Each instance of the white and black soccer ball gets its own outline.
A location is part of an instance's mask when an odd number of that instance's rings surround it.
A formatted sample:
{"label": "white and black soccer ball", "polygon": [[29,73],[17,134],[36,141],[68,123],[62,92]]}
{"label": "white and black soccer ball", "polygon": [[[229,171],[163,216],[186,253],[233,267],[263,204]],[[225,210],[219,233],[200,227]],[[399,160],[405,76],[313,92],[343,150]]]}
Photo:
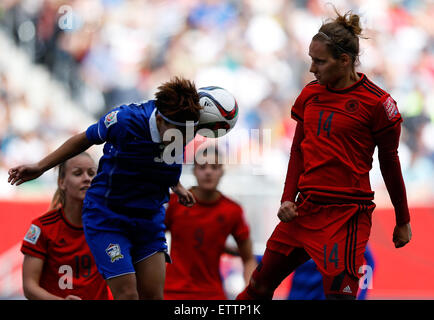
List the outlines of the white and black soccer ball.
{"label": "white and black soccer ball", "polygon": [[[221,137],[230,131],[236,124],[238,117],[238,107],[237,102],[233,95],[225,89],[217,86],[210,86],[206,87],[198,88],[199,100],[200,104],[203,108],[200,112],[200,117],[198,125],[198,134],[208,137]],[[213,134],[210,134],[210,129]],[[200,130],[202,129],[209,129],[207,130]]]}

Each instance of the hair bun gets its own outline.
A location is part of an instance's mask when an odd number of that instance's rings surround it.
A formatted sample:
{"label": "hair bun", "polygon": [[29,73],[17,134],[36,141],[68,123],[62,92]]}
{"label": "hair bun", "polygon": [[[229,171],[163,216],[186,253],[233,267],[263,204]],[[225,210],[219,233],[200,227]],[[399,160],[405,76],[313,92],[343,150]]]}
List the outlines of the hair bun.
{"label": "hair bun", "polygon": [[335,20],[335,22],[341,25],[351,32],[352,34],[357,35],[361,35],[362,31],[362,29],[360,25],[360,19],[359,15],[351,13],[351,11],[349,11],[342,16],[337,12],[338,16]]}

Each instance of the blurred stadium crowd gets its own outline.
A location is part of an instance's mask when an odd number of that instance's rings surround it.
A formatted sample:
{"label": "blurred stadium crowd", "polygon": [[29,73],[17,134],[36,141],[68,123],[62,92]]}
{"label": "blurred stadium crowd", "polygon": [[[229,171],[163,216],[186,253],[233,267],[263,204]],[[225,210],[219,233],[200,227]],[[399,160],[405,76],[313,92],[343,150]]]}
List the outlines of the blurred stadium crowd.
{"label": "blurred stadium crowd", "polygon": [[[37,92],[46,91],[42,99],[33,99],[26,86],[30,77],[27,68],[18,82],[13,71],[13,59],[0,59],[0,178],[5,181],[7,168],[22,162],[36,161],[72,134],[84,129],[106,111],[120,104],[150,99],[159,84],[177,74],[195,80],[197,86],[216,85],[224,87],[234,94],[241,109],[237,129],[271,129],[272,155],[264,164],[266,171],[282,186],[296,122],[290,120],[290,107],[303,86],[313,78],[309,71],[308,44],[325,18],[333,16],[333,8],[322,0],[267,1],[257,0],[168,0],[164,1],[140,0],[1,0],[0,5],[0,31],[27,55],[32,63],[31,67],[47,70],[55,82],[59,83],[73,106],[72,111],[64,113],[66,103],[56,97],[51,87],[37,86]],[[433,204],[434,197],[434,0],[352,0],[348,1],[331,1],[342,13],[350,9],[361,14],[366,38],[361,40],[360,70],[393,95],[404,118],[400,156],[411,205]],[[373,186],[381,196],[382,180],[377,164],[373,166]],[[0,196],[10,196],[13,191],[3,188]],[[48,178],[34,183],[41,184],[51,182]]]}

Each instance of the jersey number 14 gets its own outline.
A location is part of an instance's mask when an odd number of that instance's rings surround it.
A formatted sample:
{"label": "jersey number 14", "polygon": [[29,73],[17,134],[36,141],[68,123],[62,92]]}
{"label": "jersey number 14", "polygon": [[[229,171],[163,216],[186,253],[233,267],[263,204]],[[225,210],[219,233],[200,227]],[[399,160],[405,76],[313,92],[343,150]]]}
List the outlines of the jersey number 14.
{"label": "jersey number 14", "polygon": [[319,119],[318,123],[317,136],[319,136],[320,135],[322,130],[326,132],[328,137],[330,136],[331,126],[334,113],[335,112],[331,112],[329,116],[325,119],[324,123],[322,123],[324,112],[322,109],[319,113]]}

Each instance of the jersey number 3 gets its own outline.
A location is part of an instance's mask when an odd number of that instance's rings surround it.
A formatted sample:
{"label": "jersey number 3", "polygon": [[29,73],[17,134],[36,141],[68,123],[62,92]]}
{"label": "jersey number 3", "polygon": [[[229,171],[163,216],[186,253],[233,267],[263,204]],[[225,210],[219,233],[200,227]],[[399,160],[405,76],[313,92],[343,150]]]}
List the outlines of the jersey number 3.
{"label": "jersey number 3", "polygon": [[318,124],[317,135],[318,137],[321,133],[321,130],[325,131],[327,133],[327,137],[331,136],[330,135],[332,120],[334,113],[335,112],[331,112],[329,116],[325,119],[324,123],[322,123],[324,112],[322,109],[319,113],[319,119]]}

